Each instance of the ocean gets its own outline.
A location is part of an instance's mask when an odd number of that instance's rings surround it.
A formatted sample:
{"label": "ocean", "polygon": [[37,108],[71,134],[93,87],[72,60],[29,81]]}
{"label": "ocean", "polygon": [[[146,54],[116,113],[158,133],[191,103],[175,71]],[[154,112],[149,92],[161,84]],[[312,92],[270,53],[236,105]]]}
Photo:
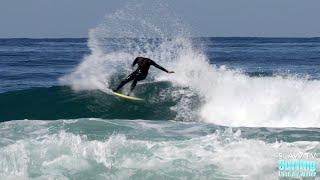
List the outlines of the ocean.
{"label": "ocean", "polygon": [[[104,52],[93,52],[88,39],[0,39],[0,135],[0,179],[157,179],[279,179],[278,166],[279,154],[320,154],[320,38],[209,38],[173,39],[104,39],[107,45]],[[134,95],[144,98],[143,102],[127,101],[98,90],[115,87],[126,73],[138,51],[177,73],[168,75],[151,66],[149,77],[144,81],[139,82]],[[128,45],[143,49],[132,53]],[[315,161],[319,163],[319,157],[314,157]],[[151,45],[159,48],[147,47]]]}
{"label": "ocean", "polygon": [[[193,36],[192,29],[171,13],[161,1],[145,1],[144,4],[129,3],[126,7],[104,17],[101,23],[89,30],[87,38],[40,38],[36,39],[24,38],[0,39],[0,179],[138,179],[219,179],[259,180],[284,179],[319,179],[320,149],[320,38],[199,37]],[[139,56],[148,57],[169,70],[176,71],[173,75],[151,67],[147,78],[138,84],[132,95],[145,99],[143,101],[130,101],[115,96],[108,92],[117,86],[122,79],[128,75],[133,60]],[[121,91],[127,94],[130,83]]]}

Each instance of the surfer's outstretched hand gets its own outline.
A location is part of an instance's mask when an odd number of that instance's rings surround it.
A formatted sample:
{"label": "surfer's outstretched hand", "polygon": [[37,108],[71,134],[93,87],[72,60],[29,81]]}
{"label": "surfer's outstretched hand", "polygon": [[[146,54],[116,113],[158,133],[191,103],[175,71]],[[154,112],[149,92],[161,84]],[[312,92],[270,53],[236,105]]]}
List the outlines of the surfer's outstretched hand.
{"label": "surfer's outstretched hand", "polygon": [[173,71],[168,71],[168,73],[176,73]]}

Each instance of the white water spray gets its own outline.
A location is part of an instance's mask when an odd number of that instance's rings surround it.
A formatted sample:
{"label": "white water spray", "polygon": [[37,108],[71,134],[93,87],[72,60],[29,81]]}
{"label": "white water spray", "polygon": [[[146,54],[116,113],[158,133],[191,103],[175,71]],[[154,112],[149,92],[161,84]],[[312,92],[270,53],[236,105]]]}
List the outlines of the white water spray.
{"label": "white water spray", "polygon": [[[192,47],[187,28],[176,20],[173,15],[168,12],[167,7],[159,3],[147,1],[141,4],[129,4],[125,8],[106,17],[104,22],[94,29],[90,30],[88,44],[91,50],[91,54],[85,57],[82,63],[76,68],[74,72],[60,79],[62,84],[71,85],[75,90],[92,89],[101,89],[110,88],[110,79],[116,72],[125,72],[135,57],[140,56],[149,57],[165,67],[170,67],[177,72],[170,76],[159,71],[154,71],[150,74],[152,81],[166,80],[172,82],[174,86],[188,87],[203,99],[203,103],[197,112],[202,121],[229,126],[247,126],[258,127],[262,126],[275,127],[320,127],[320,82],[316,80],[301,79],[293,77],[249,77],[240,72],[229,70],[223,66],[219,68],[211,65],[203,52]],[[182,94],[184,98],[172,109],[177,111],[179,117],[183,117],[187,120],[196,120],[183,115],[195,111],[188,106],[192,102],[187,94]]]}

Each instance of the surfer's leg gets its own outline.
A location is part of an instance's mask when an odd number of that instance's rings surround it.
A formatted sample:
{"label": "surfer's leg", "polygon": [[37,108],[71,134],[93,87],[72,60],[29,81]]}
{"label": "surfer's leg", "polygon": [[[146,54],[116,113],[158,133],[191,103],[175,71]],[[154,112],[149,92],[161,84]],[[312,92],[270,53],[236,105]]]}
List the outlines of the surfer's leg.
{"label": "surfer's leg", "polygon": [[138,81],[143,80],[147,77],[146,76],[145,74],[137,74],[139,75],[135,76],[133,81],[131,85],[130,92],[129,94],[133,91],[136,86]]}
{"label": "surfer's leg", "polygon": [[138,79],[135,78],[132,83],[131,85],[130,92],[131,93],[134,89],[137,83]]}
{"label": "surfer's leg", "polygon": [[117,88],[112,91],[118,92],[116,91],[118,91],[126,84],[134,79],[134,75],[132,74],[130,74],[127,78],[122,81],[121,82]]}

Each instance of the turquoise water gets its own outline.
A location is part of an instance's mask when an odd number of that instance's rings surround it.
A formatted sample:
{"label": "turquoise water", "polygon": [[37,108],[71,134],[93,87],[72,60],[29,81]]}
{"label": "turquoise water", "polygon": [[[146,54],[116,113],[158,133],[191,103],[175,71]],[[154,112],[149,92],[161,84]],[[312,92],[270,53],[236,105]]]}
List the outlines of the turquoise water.
{"label": "turquoise water", "polygon": [[109,120],[91,118],[87,119],[45,121],[35,120],[24,120],[1,123],[0,127],[1,139],[0,143],[1,147],[0,155],[1,159],[1,179],[24,177],[42,179],[52,178],[63,179],[125,179],[129,177],[133,179],[271,179],[277,179],[276,164],[279,153],[292,152],[297,152],[319,153],[319,129],[278,128],[233,128],[193,122],[160,121],[140,120]]}

